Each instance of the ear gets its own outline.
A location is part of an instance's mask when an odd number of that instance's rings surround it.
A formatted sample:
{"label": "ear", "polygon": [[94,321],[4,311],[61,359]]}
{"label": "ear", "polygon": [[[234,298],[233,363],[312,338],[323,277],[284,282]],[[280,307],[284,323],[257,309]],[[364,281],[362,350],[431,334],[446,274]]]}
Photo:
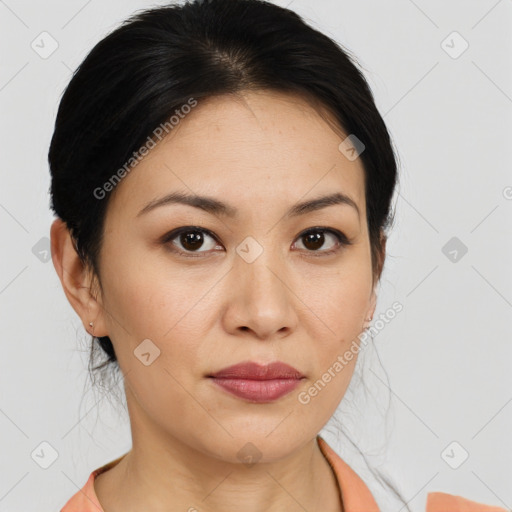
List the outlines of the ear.
{"label": "ear", "polygon": [[372,290],[370,299],[369,303],[369,307],[366,312],[365,318],[363,324],[363,330],[369,327],[372,319],[373,318],[376,307],[376,301],[377,297],[375,289],[375,285]]}
{"label": "ear", "polygon": [[[100,291],[94,292],[95,279],[90,270],[86,269],[77,252],[66,224],[59,218],[52,223],[50,232],[51,240],[51,254],[53,263],[62,285],[65,294],[72,307],[80,317],[85,328],[92,335],[97,337],[109,335],[105,326],[104,309],[101,303],[101,296]],[[88,324],[93,321],[93,328]]]}
{"label": "ear", "polygon": [[386,254],[386,248],[387,238],[383,232],[381,232],[380,239],[380,248],[378,262],[377,274],[377,278],[376,281],[380,280],[381,275],[383,270]]}
{"label": "ear", "polygon": [[366,313],[365,320],[363,326],[364,330],[369,326],[372,318],[373,318],[376,307],[376,302],[377,298],[376,291],[376,287],[378,283],[381,276],[384,264],[386,252],[386,245],[387,239],[383,233],[381,233],[380,242],[381,246],[378,255],[378,259],[376,267],[376,271],[374,275],[373,282],[373,286],[369,303],[369,307]]}

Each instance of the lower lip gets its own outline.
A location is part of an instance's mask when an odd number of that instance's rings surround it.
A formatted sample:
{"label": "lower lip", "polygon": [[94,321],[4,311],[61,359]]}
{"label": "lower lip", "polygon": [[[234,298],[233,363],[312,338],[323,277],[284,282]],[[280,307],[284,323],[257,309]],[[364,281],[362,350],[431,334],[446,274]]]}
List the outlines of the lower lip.
{"label": "lower lip", "polygon": [[235,396],[258,403],[272,402],[289,393],[299,385],[302,379],[285,379],[257,380],[226,378],[211,378],[213,382]]}

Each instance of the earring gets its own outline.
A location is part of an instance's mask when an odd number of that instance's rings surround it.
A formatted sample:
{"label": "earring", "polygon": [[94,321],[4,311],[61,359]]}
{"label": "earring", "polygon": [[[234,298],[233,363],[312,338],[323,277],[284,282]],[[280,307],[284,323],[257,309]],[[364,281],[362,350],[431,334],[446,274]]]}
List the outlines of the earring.
{"label": "earring", "polygon": [[93,327],[93,322],[89,322],[89,326]]}

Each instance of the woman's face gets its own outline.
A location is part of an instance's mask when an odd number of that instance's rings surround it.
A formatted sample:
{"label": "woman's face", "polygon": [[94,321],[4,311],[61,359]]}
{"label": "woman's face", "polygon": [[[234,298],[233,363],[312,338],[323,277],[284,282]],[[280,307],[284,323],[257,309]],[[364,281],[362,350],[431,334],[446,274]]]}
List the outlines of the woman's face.
{"label": "woman's face", "polygon": [[[350,159],[338,148],[343,139],[303,100],[278,93],[244,93],[243,99],[227,95],[201,102],[117,185],[109,203],[99,266],[102,286],[98,309],[84,321],[95,320],[94,335],[111,337],[125,381],[134,441],[149,436],[195,448],[206,455],[235,463],[252,454],[262,462],[280,459],[311,440],[329,420],[347,389],[357,357],[339,362],[364,328],[365,319],[375,307],[362,161]],[[295,367],[303,376],[293,390],[279,398],[257,401],[229,393],[208,375],[248,360],[262,364],[279,361]],[[206,196],[227,208],[200,207],[171,201],[155,207],[154,202],[176,193],[189,197]],[[353,201],[300,209],[296,205],[334,194],[343,194]],[[346,246],[335,236],[339,231],[352,243]],[[310,235],[305,231],[317,227]]]}

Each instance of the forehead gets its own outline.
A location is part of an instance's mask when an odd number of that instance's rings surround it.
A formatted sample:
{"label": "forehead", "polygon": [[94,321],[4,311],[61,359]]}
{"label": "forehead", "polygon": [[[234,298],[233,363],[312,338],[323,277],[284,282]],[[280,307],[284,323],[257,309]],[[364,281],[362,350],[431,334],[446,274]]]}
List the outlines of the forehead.
{"label": "forehead", "polygon": [[197,105],[186,115],[182,114],[168,135],[159,142],[117,186],[112,201],[132,217],[149,201],[176,190],[191,193],[213,195],[224,198],[232,198],[240,209],[271,202],[289,203],[312,196],[339,191],[351,196],[364,213],[364,170],[359,158],[351,161],[340,151],[339,145],[347,135],[329,119],[327,112],[323,115],[302,97],[277,92],[255,91],[236,95],[224,95],[197,101]]}

